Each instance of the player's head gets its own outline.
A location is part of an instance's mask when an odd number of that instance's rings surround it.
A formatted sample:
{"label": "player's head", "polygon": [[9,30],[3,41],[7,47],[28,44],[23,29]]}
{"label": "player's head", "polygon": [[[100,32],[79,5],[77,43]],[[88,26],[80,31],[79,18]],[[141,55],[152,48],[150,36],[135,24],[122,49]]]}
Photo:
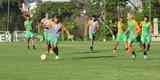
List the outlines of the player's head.
{"label": "player's head", "polygon": [[134,20],[135,18],[136,17],[132,14],[129,14],[128,16],[128,20]]}
{"label": "player's head", "polygon": [[144,16],[144,21],[148,22],[149,21],[149,17],[148,16]]}
{"label": "player's head", "polygon": [[130,17],[131,20],[134,20],[135,18],[134,14],[133,16],[132,14]]}
{"label": "player's head", "polygon": [[55,23],[59,23],[60,21],[60,17],[56,15],[53,17],[53,20]]}
{"label": "player's head", "polygon": [[121,21],[123,21],[123,17],[119,17],[118,20],[119,21],[123,22]]}
{"label": "player's head", "polygon": [[91,19],[95,22],[96,20],[97,22],[96,16],[97,15],[92,15]]}
{"label": "player's head", "polygon": [[26,15],[26,20],[30,20],[31,19],[29,15]]}

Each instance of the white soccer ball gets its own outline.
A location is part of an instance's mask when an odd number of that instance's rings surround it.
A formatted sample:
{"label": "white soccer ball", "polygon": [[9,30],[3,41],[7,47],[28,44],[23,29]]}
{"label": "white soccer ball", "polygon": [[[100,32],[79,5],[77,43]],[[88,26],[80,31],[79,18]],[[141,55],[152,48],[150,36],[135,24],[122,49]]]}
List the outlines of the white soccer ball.
{"label": "white soccer ball", "polygon": [[41,60],[46,60],[47,57],[46,54],[43,54],[40,56]]}

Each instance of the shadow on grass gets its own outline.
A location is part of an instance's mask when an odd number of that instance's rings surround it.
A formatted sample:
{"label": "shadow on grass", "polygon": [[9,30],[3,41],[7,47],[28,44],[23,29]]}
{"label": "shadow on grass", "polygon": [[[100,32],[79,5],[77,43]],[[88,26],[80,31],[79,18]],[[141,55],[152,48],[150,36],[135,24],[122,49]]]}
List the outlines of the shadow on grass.
{"label": "shadow on grass", "polygon": [[97,50],[91,51],[89,50],[85,51],[73,52],[71,53],[78,54],[84,54],[95,53],[99,53],[106,52],[107,53],[113,51],[110,49],[99,49],[101,50]]}
{"label": "shadow on grass", "polygon": [[105,58],[112,58],[116,56],[88,56],[90,57],[86,56],[88,57],[75,57],[71,59],[92,59]]}

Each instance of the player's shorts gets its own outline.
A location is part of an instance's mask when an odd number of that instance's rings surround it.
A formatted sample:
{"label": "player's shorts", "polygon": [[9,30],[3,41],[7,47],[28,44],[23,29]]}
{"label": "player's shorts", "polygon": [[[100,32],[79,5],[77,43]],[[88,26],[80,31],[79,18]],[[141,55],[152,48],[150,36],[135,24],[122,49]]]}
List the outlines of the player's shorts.
{"label": "player's shorts", "polygon": [[47,38],[47,42],[52,45],[55,46],[57,46],[58,41],[58,37],[54,37],[48,36]]}
{"label": "player's shorts", "polygon": [[43,36],[45,41],[47,41],[48,36],[48,32],[43,32]]}
{"label": "player's shorts", "polygon": [[148,34],[143,35],[142,33],[141,37],[141,41],[144,45],[144,42],[146,44],[150,44],[151,40],[151,36]]}
{"label": "player's shorts", "polygon": [[131,43],[136,42],[136,35],[134,34],[128,34],[128,40],[127,38],[128,43]]}
{"label": "player's shorts", "polygon": [[24,33],[25,38],[29,39],[27,38],[32,38],[34,36],[33,32],[29,31],[27,31],[25,32]]}
{"label": "player's shorts", "polygon": [[96,34],[96,32],[89,32],[89,39],[94,40],[95,40]]}
{"label": "player's shorts", "polygon": [[117,36],[116,41],[123,42],[125,42],[127,38],[126,37],[125,33],[121,32],[122,33],[118,33]]}

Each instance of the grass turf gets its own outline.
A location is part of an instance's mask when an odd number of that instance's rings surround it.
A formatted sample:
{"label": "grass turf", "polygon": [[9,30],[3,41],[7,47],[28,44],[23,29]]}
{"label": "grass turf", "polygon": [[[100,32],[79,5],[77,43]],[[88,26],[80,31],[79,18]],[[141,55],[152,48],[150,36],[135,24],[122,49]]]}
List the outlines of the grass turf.
{"label": "grass turf", "polygon": [[54,59],[54,55],[49,55],[48,60],[47,62],[41,62],[40,59],[40,55],[45,52],[45,50],[42,43],[38,44],[38,46],[37,50],[27,50],[23,43],[0,43],[0,80],[160,80],[160,75],[159,77],[160,69],[160,53],[159,55],[160,43],[158,42],[153,42],[152,45],[150,52],[148,61],[146,63],[143,59],[143,56],[138,46],[137,45],[137,50],[136,50],[138,55],[136,60],[134,61],[133,61],[125,54],[123,46],[117,51],[118,55],[117,57],[112,57],[111,50],[113,46],[113,42],[97,42],[95,52],[91,53],[89,51],[89,47],[87,42],[60,42],[59,46],[60,48],[60,60],[56,60]]}

